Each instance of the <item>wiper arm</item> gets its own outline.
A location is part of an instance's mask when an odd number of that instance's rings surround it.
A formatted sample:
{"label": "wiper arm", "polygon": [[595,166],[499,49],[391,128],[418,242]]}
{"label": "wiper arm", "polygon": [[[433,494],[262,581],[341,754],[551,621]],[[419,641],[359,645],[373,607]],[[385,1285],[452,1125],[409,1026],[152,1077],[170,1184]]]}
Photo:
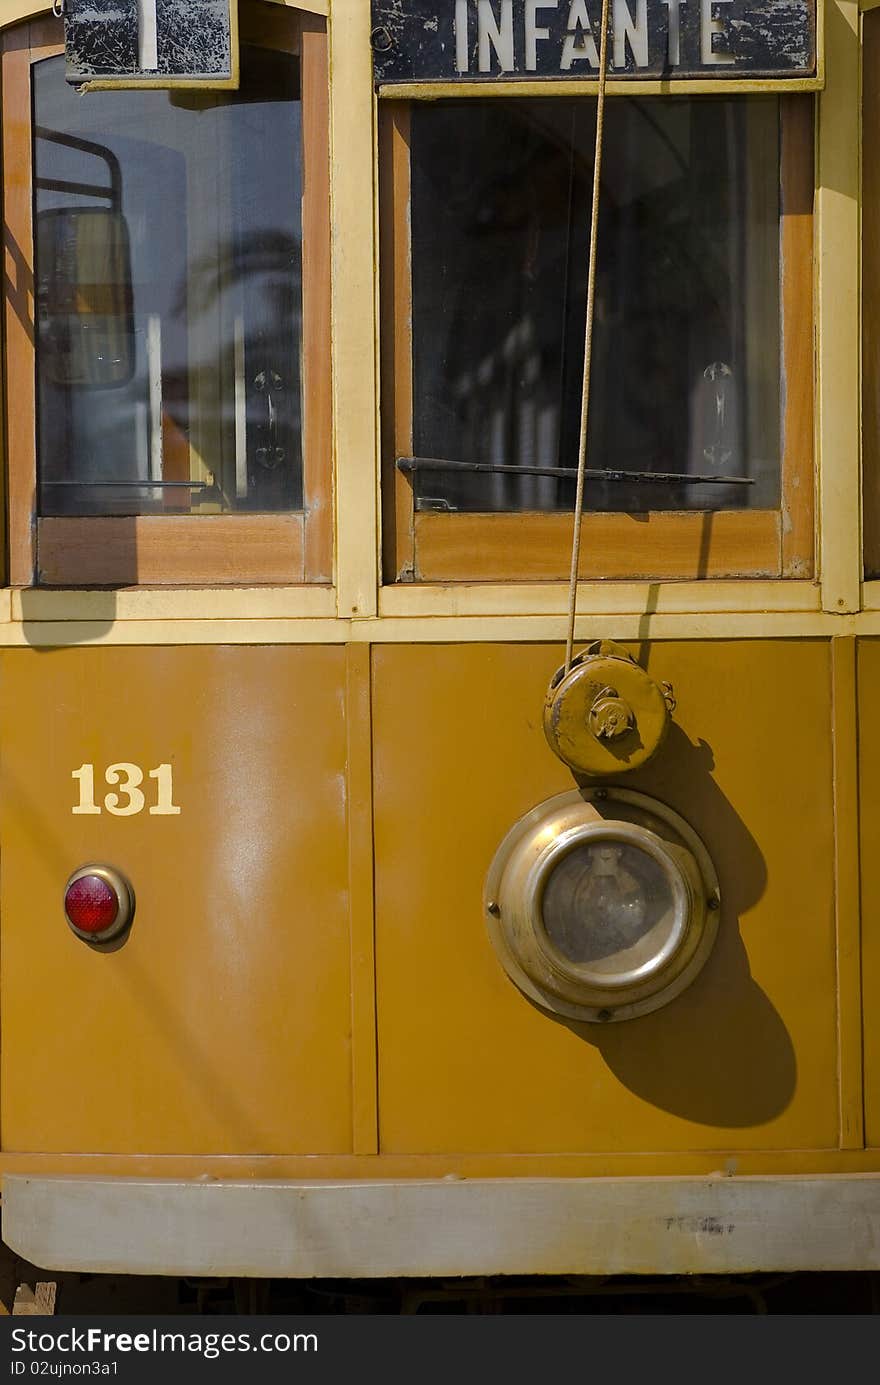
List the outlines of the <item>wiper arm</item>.
{"label": "wiper arm", "polygon": [[[396,462],[397,469],[405,474],[428,472],[502,473],[523,476],[555,477],[576,479],[578,469],[571,467],[559,467],[479,463],[424,457],[399,457]],[[714,484],[755,485],[754,478],[709,474],[632,471],[608,468],[585,470],[585,478],[605,481],[672,484]]]}

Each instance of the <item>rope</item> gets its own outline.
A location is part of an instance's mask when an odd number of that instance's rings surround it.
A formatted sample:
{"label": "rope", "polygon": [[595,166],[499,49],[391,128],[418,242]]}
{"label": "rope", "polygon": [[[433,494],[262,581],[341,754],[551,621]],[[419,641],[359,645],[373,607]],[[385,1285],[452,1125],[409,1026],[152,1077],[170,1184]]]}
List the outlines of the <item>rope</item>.
{"label": "rope", "polygon": [[603,144],[610,0],[603,0],[602,6],[593,180],[583,373],[578,461],[569,593],[568,630],[566,647],[565,672],[569,670],[572,661],[577,594],[589,408],[593,327],[595,300],[595,284],[601,167]]}

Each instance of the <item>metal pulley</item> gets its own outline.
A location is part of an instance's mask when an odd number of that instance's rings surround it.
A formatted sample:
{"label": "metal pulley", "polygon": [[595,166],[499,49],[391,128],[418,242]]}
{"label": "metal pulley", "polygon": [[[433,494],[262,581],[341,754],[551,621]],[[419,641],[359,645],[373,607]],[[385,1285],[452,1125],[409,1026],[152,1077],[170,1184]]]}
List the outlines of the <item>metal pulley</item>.
{"label": "metal pulley", "polygon": [[670,683],[657,684],[622,646],[612,641],[596,641],[554,675],[546,696],[543,715],[544,732],[553,751],[575,772],[593,776],[616,774],[641,767],[656,751],[664,738],[675,702]]}

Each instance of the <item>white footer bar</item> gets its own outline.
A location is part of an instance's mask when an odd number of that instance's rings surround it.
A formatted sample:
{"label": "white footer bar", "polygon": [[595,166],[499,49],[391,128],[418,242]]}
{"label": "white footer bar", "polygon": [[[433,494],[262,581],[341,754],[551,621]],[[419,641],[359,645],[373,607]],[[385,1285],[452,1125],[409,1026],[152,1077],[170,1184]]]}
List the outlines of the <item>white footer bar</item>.
{"label": "white footer bar", "polygon": [[356,1182],[208,1181],[8,1175],[3,1182],[3,1240],[22,1257],[46,1269],[109,1273],[306,1278],[518,1274],[660,1274],[880,1269],[880,1179],[880,1175],[774,1177],[504,1179]]}

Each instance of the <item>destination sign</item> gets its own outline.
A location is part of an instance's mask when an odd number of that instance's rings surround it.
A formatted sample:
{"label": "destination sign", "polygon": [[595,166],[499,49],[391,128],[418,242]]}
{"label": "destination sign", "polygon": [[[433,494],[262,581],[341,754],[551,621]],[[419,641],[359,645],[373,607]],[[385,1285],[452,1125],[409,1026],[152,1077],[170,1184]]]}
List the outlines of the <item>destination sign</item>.
{"label": "destination sign", "polygon": [[238,87],[236,0],[64,0],[66,75],[68,82],[96,87],[179,86]]}
{"label": "destination sign", "polygon": [[[372,42],[376,85],[417,81],[469,82],[496,79],[588,79],[597,75],[602,0],[372,0]],[[816,73],[816,0],[611,0],[608,76],[627,79],[808,78]]]}

